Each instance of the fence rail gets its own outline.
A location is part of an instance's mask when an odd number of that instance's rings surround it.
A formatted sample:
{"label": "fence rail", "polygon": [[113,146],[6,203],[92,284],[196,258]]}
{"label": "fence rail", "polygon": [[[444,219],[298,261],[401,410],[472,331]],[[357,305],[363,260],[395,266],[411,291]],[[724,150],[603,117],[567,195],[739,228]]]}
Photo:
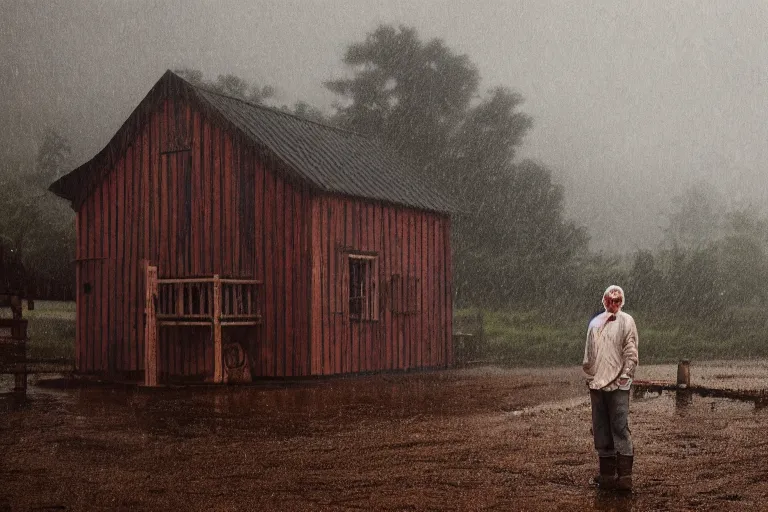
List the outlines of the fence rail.
{"label": "fence rail", "polygon": [[145,313],[145,385],[155,387],[158,383],[158,367],[157,330],[159,326],[181,327],[186,326],[209,326],[212,332],[214,359],[214,370],[213,381],[217,383],[223,382],[222,345],[222,328],[232,326],[255,326],[261,323],[261,304],[260,300],[262,281],[247,279],[221,278],[217,275],[198,278],[169,278],[159,279],[157,275],[157,267],[151,265],[145,259],[142,264],[144,269],[146,282]]}
{"label": "fence rail", "polygon": [[0,374],[14,374],[14,392],[26,396],[27,384],[27,360],[26,355],[27,329],[28,321],[20,318],[6,319],[8,318],[0,318]]}
{"label": "fence rail", "polygon": [[254,325],[261,321],[259,294],[261,281],[241,279],[230,279],[213,277],[209,278],[157,279],[157,310],[156,317],[159,323],[165,325],[207,325],[217,320],[223,324]]}

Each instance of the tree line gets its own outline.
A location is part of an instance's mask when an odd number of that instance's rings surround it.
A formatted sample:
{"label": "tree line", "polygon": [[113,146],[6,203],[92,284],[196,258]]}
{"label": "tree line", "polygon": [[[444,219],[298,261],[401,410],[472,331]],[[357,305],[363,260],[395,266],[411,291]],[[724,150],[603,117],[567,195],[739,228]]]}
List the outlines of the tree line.
{"label": "tree line", "polygon": [[74,261],[75,245],[74,213],[66,202],[48,191],[47,187],[71,168],[71,147],[69,141],[56,130],[49,127],[43,130],[40,136],[36,157],[32,159],[19,158],[0,152],[0,291],[17,291],[32,298],[53,298],[61,300],[74,300]]}
{"label": "tree line", "polygon": [[[544,163],[516,158],[535,120],[521,110],[524,98],[509,87],[497,86],[483,91],[479,71],[467,56],[456,53],[440,39],[422,40],[414,28],[381,25],[360,41],[349,45],[342,57],[348,76],[322,84],[338,97],[330,115],[304,102],[277,107],[296,115],[362,133],[393,149],[409,161],[418,178],[431,184],[453,203],[452,236],[455,304],[459,307],[506,308],[531,308],[578,313],[599,308],[599,293],[611,283],[626,287],[630,308],[662,315],[684,312],[700,319],[721,319],[731,314],[733,302],[744,298],[754,305],[765,304],[768,275],[768,224],[754,209],[728,210],[701,187],[693,187],[671,204],[663,245],[628,255],[591,252],[586,228],[565,216],[565,191]],[[71,212],[44,188],[67,168],[70,150],[66,139],[51,129],[43,134],[36,162],[28,164],[3,160],[0,247],[24,264],[38,295],[71,296],[74,237]],[[228,95],[267,105],[274,100],[275,87],[249,83],[234,75],[221,75],[210,81],[197,69],[176,70],[187,80]]]}

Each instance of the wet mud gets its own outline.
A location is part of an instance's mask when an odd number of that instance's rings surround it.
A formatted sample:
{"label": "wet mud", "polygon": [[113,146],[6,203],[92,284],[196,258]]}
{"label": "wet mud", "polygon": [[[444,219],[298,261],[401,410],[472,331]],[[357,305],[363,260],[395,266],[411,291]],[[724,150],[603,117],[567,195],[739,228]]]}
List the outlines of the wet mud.
{"label": "wet mud", "polygon": [[[768,510],[767,410],[746,402],[670,392],[649,393],[631,398],[631,425],[636,446],[635,491],[623,496],[590,488],[589,480],[598,465],[591,443],[588,395],[577,368],[541,369],[510,369],[484,367],[436,372],[263,383],[234,387],[199,386],[153,389],[76,383],[69,380],[31,377],[28,404],[15,409],[9,399],[0,399],[0,510],[441,510]],[[714,363],[709,367],[691,367],[692,380],[712,386],[761,387],[768,381],[764,362]],[[672,365],[640,368],[637,378],[675,379]]]}

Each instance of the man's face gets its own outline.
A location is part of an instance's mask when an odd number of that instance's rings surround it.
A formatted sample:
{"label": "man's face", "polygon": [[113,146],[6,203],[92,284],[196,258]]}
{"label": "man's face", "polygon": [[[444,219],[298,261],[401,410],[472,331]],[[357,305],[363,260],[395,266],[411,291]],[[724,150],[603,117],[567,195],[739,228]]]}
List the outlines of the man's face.
{"label": "man's face", "polygon": [[604,300],[604,304],[606,309],[609,313],[613,314],[617,313],[621,306],[622,298],[620,295],[613,295],[609,296],[605,296],[603,300]]}

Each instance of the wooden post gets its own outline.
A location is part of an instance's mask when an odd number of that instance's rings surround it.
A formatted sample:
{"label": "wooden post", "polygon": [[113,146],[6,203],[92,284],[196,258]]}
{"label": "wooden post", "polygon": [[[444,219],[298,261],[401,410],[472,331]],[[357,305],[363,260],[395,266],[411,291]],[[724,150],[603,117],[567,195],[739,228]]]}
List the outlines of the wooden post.
{"label": "wooden post", "polygon": [[185,315],[184,306],[184,283],[176,283],[175,287],[176,299],[174,314],[180,317]]}
{"label": "wooden post", "polygon": [[26,396],[27,388],[27,370],[26,363],[22,361],[16,362],[15,375],[14,392],[22,395]]}
{"label": "wooden post", "polygon": [[212,326],[214,346],[214,383],[223,383],[222,341],[221,330],[221,283],[218,273],[213,278],[213,322]]}
{"label": "wooden post", "polygon": [[145,386],[158,386],[157,338],[157,331],[155,303],[157,299],[157,267],[149,265],[148,260],[143,260],[142,265],[145,275],[145,328],[144,336],[145,342],[144,367],[145,365]]}
{"label": "wooden post", "polygon": [[678,366],[677,377],[677,384],[678,388],[683,389],[687,389],[690,385],[690,375],[689,360],[686,359],[679,362]]}
{"label": "wooden post", "polygon": [[481,358],[485,356],[485,343],[484,320],[484,313],[482,309],[478,307],[477,313],[478,331],[478,335],[474,349],[474,358]]}
{"label": "wooden post", "polygon": [[676,407],[683,410],[692,404],[692,392],[689,388],[690,384],[690,375],[689,360],[685,359],[679,362],[678,366],[677,377],[676,402]]}

